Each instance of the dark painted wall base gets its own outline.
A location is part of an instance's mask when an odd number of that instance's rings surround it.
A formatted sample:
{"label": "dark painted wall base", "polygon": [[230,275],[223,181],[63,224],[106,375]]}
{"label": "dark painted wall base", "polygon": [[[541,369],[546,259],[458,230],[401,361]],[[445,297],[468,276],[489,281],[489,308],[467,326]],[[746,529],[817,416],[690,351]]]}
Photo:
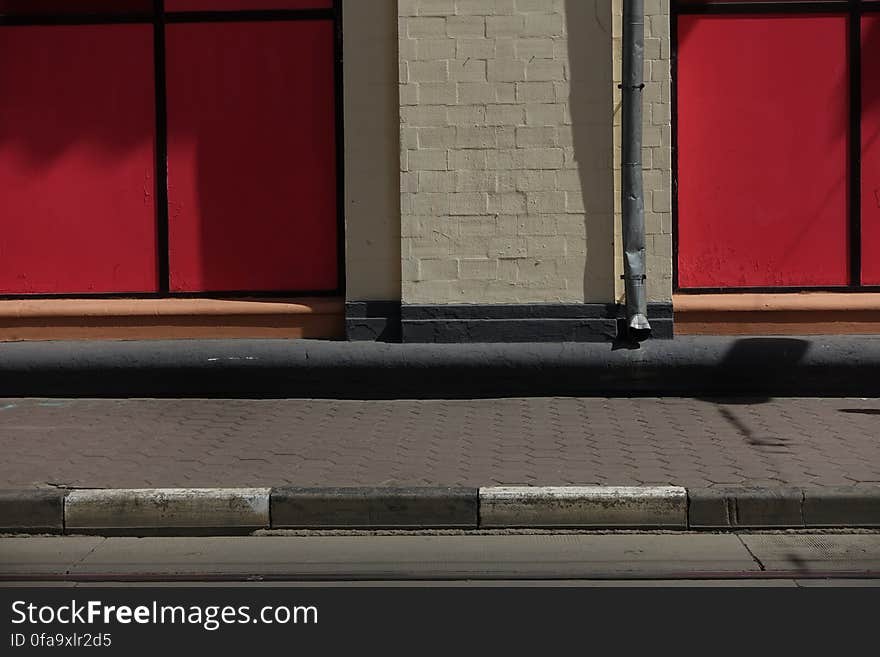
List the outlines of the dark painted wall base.
{"label": "dark painted wall base", "polygon": [[346,302],[346,317],[345,324],[347,341],[401,342],[401,305],[399,301],[366,301],[364,302]]}
{"label": "dark painted wall base", "polygon": [[[347,304],[346,325],[348,339],[356,341],[400,341],[408,343],[501,343],[524,342],[614,342],[624,334],[623,308],[617,304],[579,304],[401,305],[395,302],[354,302]],[[673,335],[673,312],[671,303],[648,304],[654,339],[671,339]]]}
{"label": "dark painted wall base", "polygon": [[[420,343],[553,342],[614,342],[620,335],[618,324],[623,315],[621,307],[616,304],[589,304],[455,305],[442,306],[406,305],[402,307],[402,338],[404,342]],[[672,338],[672,304],[653,304],[649,310],[655,338]]]}

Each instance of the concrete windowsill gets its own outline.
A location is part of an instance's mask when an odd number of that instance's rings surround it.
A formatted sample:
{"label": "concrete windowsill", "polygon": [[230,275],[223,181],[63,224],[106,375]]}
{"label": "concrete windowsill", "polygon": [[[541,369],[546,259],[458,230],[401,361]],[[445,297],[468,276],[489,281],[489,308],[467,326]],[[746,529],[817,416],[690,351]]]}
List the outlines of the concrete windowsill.
{"label": "concrete windowsill", "polygon": [[344,333],[344,300],[340,298],[255,299],[140,299],[121,298],[117,299],[24,299],[0,301],[0,341],[106,339],[269,338],[341,338]]}
{"label": "concrete windowsill", "polygon": [[678,294],[673,297],[676,333],[682,335],[765,335],[880,334],[880,293],[812,293],[738,294]]}

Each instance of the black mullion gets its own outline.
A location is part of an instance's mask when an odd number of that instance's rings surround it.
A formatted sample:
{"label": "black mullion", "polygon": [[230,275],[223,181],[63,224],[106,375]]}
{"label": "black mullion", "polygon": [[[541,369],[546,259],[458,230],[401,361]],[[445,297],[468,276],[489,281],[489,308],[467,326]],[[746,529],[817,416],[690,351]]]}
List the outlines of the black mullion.
{"label": "black mullion", "polygon": [[335,120],[336,180],[337,261],[337,291],[344,297],[346,290],[346,251],[345,228],[345,188],[344,184],[345,176],[344,117],[344,88],[343,11],[342,0],[334,0],[333,4],[334,24],[334,98]]}
{"label": "black mullion", "polygon": [[164,9],[164,0],[154,0],[155,13],[154,22],[154,43],[156,107],[156,167],[155,172],[156,194],[156,219],[158,287],[160,294],[168,294],[170,290],[169,233],[168,183],[167,168],[168,155],[167,142],[168,138],[167,119],[166,70]]}
{"label": "black mullion", "polygon": [[851,0],[849,19],[849,63],[850,85],[849,94],[850,110],[849,114],[850,126],[850,169],[849,176],[850,192],[849,196],[850,208],[850,285],[861,286],[862,266],[861,215],[861,135],[862,107],[861,40],[861,0]]}

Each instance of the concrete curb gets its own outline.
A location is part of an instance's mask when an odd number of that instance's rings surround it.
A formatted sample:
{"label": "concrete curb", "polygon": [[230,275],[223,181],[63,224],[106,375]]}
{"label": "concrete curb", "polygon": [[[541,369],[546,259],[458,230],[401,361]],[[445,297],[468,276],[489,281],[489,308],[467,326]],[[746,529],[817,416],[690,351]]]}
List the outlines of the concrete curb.
{"label": "concrete curb", "polygon": [[680,487],[496,487],[480,489],[480,526],[487,528],[654,528],[687,529],[687,490]]}
{"label": "concrete curb", "polygon": [[148,489],[74,490],[67,495],[64,502],[64,521],[65,533],[110,535],[129,534],[189,534],[245,533],[270,527],[269,504],[270,489]]}
{"label": "concrete curb", "polygon": [[478,528],[478,488],[278,488],[271,492],[272,529],[363,528],[391,528],[402,529],[419,527],[474,529]]}
{"label": "concrete curb", "polygon": [[880,528],[880,486],[825,488],[744,488],[688,489],[672,486],[618,487],[576,487],[394,488],[274,488],[213,489],[13,490],[0,491],[0,533],[18,534],[167,535],[235,535],[266,529],[468,529],[519,528],[660,529],[724,531],[746,529]]}
{"label": "concrete curb", "polygon": [[46,490],[0,490],[0,533],[8,532],[42,534],[61,534],[64,530],[64,500],[67,492],[58,489]]}
{"label": "concrete curb", "polygon": [[685,337],[670,341],[648,341],[636,349],[623,345],[572,343],[486,344],[391,344],[328,342],[304,340],[209,340],[132,342],[41,342],[0,344],[0,396],[190,397],[194,396],[346,398],[477,398],[505,396],[617,396],[621,395],[684,396],[880,396],[880,336],[736,337]]}
{"label": "concrete curb", "polygon": [[693,529],[732,529],[825,528],[841,527],[880,528],[880,487],[854,487],[802,488],[785,487],[775,488],[733,488],[725,487],[689,490],[689,527]]}
{"label": "concrete curb", "polygon": [[801,489],[785,487],[775,488],[740,488],[721,487],[689,490],[689,525],[694,528],[703,529],[766,528],[802,528],[806,526],[803,514],[803,504],[804,494]]}

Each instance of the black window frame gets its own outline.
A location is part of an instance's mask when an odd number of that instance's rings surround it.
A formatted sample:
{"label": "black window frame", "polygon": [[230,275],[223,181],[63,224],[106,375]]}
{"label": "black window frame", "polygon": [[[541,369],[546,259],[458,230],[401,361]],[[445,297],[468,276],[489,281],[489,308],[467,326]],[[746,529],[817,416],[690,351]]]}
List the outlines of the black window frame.
{"label": "black window frame", "polygon": [[[682,0],[670,0],[672,156],[673,290],[675,294],[715,294],[829,292],[880,292],[880,285],[862,285],[861,195],[862,191],[861,169],[862,77],[861,28],[862,16],[867,13],[880,13],[880,0],[864,0],[768,1],[708,0],[701,2]],[[848,50],[847,54],[850,79],[848,93],[850,131],[848,159],[849,175],[848,215],[847,219],[849,248],[848,269],[849,284],[843,285],[815,286],[745,286],[723,287],[681,287],[679,280],[679,254],[678,127],[678,17],[682,15],[740,15],[745,14],[812,15],[845,14],[848,22]]]}
{"label": "black window frame", "polygon": [[[345,248],[344,177],[344,113],[342,0],[333,0],[332,8],[165,12],[164,0],[152,0],[153,12],[102,12],[82,13],[70,12],[27,14],[0,14],[0,26],[106,25],[127,24],[149,24],[153,25],[154,41],[156,117],[156,215],[158,292],[144,292],[87,294],[81,293],[17,294],[0,294],[0,300],[22,299],[95,298],[235,298],[344,297],[346,280]],[[167,141],[168,137],[166,95],[165,29],[168,24],[232,22],[263,22],[267,21],[332,21],[334,34],[334,96],[336,176],[337,286],[331,290],[214,290],[195,292],[171,292],[170,287],[169,217],[167,169]]]}

